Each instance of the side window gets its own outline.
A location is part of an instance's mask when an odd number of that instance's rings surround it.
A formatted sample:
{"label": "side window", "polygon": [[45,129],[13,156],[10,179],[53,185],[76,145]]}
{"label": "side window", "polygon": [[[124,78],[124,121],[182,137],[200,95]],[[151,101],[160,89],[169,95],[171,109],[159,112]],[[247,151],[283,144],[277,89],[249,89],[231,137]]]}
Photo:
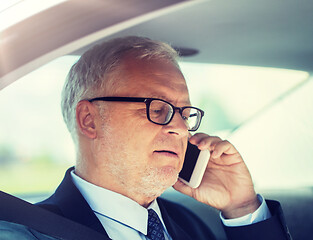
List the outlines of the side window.
{"label": "side window", "polygon": [[1,114],[0,135],[0,190],[24,197],[30,193],[33,195],[52,192],[55,189],[62,178],[66,169],[74,164],[74,149],[70,135],[67,130],[62,118],[60,103],[60,95],[63,85],[65,77],[71,66],[78,58],[70,55],[55,60],[28,74],[0,91],[0,110]]}

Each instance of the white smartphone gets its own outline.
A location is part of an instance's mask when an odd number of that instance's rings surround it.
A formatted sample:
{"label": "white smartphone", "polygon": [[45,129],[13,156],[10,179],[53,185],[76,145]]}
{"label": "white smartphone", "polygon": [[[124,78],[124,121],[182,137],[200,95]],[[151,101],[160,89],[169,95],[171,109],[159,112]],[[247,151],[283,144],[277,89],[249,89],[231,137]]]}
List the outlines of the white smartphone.
{"label": "white smartphone", "polygon": [[188,142],[188,144],[185,156],[183,167],[179,175],[180,180],[189,186],[193,188],[197,188],[200,184],[202,180],[207,165],[210,157],[210,151],[208,150],[204,150],[200,151],[197,146],[192,144]]}

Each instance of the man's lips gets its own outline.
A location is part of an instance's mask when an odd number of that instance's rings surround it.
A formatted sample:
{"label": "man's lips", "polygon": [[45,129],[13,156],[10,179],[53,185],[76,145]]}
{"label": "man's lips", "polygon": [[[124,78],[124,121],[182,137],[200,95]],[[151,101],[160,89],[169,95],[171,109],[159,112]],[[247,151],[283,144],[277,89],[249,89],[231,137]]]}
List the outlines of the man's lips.
{"label": "man's lips", "polygon": [[156,150],[153,152],[158,153],[159,153],[170,156],[178,156],[178,153],[174,152],[176,151],[166,150]]}

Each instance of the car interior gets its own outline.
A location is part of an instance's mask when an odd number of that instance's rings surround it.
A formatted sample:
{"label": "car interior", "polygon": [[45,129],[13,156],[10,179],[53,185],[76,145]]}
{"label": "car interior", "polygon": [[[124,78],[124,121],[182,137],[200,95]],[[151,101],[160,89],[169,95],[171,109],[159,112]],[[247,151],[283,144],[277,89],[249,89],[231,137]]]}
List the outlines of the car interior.
{"label": "car interior", "polygon": [[[108,39],[130,35],[143,36],[169,43],[178,51],[182,70],[190,87],[191,100],[205,109],[205,115],[200,130],[229,139],[238,149],[247,163],[255,183],[256,190],[267,199],[277,200],[281,203],[290,232],[294,240],[309,239],[313,234],[313,146],[313,76],[313,2],[309,0],[294,1],[290,0],[239,0],[235,1],[219,0],[117,0],[113,1],[103,0],[58,0],[53,3],[40,3],[30,0],[9,2],[0,7],[0,113],[0,190],[32,203],[36,202],[50,195],[61,180],[66,168],[74,164],[73,147],[69,136],[60,137],[59,132],[66,131],[61,119],[57,120],[52,109],[59,108],[59,99],[50,93],[59,92],[69,67],[89,48]],[[208,224],[219,240],[226,239],[218,211],[170,188],[162,197],[179,203],[191,210]],[[37,165],[31,169],[39,174],[47,176],[53,181],[39,183],[40,175],[36,176],[31,172],[25,173],[26,165],[31,162]],[[36,132],[41,132],[54,143],[39,140]],[[38,102],[42,104],[47,102],[54,107],[37,107]],[[35,159],[29,152],[40,152],[44,153]],[[26,182],[34,179],[29,188]],[[38,190],[32,190],[37,184]],[[45,122],[42,126],[37,121]],[[19,124],[25,122],[25,126]]]}

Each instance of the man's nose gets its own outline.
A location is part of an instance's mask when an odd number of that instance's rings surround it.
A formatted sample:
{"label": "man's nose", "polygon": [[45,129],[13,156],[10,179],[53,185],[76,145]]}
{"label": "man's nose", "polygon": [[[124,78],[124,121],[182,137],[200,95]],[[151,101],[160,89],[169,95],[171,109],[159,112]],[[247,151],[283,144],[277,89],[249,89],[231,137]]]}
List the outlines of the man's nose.
{"label": "man's nose", "polygon": [[182,115],[180,114],[178,110],[176,110],[174,115],[170,123],[166,125],[165,126],[168,133],[172,134],[176,134],[185,137],[187,134],[188,136],[188,126],[187,122],[183,119]]}

